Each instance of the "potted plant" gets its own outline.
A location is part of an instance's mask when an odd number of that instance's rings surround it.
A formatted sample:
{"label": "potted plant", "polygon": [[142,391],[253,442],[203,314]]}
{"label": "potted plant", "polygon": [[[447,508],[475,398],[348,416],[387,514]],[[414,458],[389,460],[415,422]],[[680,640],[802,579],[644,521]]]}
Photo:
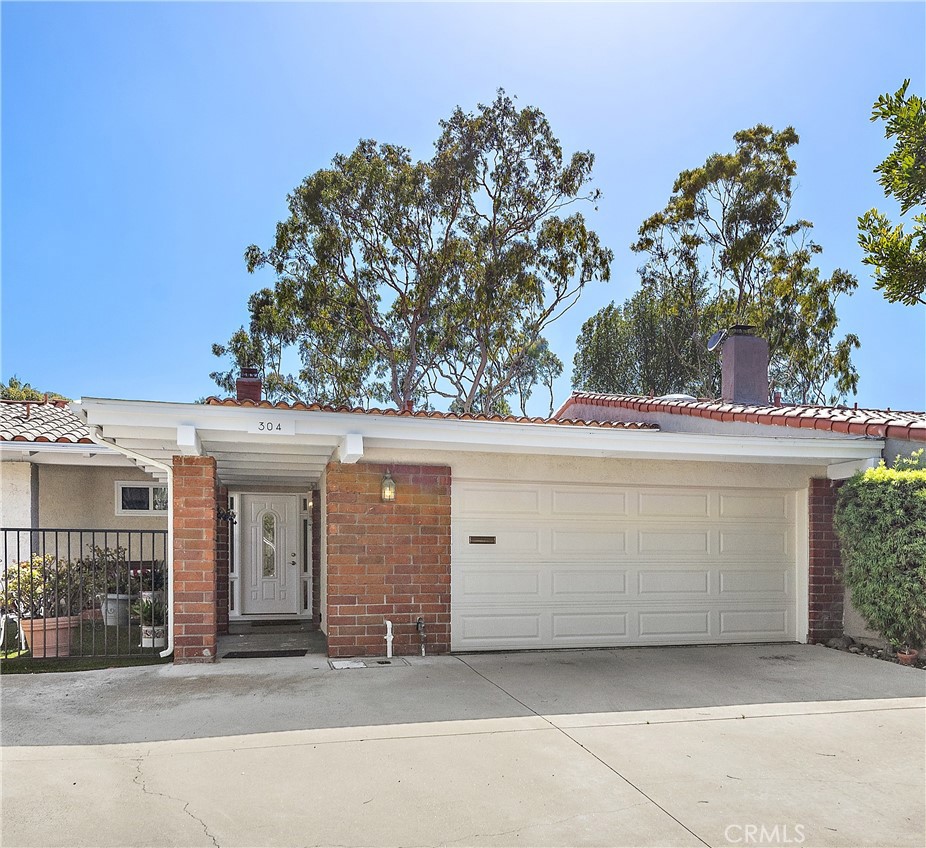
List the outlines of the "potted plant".
{"label": "potted plant", "polygon": [[881,633],[894,649],[899,662],[910,665],[915,663],[926,639],[926,468],[921,468],[922,450],[905,459],[899,457],[890,469],[882,461],[879,467],[857,474],[842,486],[838,495],[834,524],[840,544],[844,569],[843,580],[852,593],[852,603],[871,628]]}
{"label": "potted plant", "polygon": [[132,610],[135,616],[140,619],[141,631],[141,647],[147,647],[151,648],[162,647],[166,644],[166,609],[162,601],[156,598],[143,598],[133,603]]}
{"label": "potted plant", "polygon": [[126,557],[126,550],[121,547],[112,548],[93,546],[90,555],[86,556],[80,561],[80,565],[89,582],[96,587],[95,592],[98,598],[105,626],[129,626],[130,605],[138,590],[138,578],[133,575]]}
{"label": "potted plant", "polygon": [[0,597],[4,610],[12,612],[18,619],[33,657],[60,657],[69,655],[72,631],[79,623],[84,600],[81,590],[78,568],[49,554],[45,555],[35,554],[31,559],[12,565],[4,575]]}

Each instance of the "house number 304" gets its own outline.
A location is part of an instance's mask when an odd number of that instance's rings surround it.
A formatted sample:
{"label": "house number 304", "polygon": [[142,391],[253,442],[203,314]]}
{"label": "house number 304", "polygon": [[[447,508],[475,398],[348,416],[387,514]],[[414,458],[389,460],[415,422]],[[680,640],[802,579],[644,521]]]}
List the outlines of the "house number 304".
{"label": "house number 304", "polygon": [[295,425],[294,421],[285,419],[259,419],[249,423],[248,433],[270,435],[295,435]]}

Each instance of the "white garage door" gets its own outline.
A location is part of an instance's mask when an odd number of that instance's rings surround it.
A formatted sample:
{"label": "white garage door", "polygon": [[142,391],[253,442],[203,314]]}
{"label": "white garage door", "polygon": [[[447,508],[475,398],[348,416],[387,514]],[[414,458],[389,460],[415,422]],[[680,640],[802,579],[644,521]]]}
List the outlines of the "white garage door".
{"label": "white garage door", "polygon": [[453,650],[485,650],[632,645],[778,641],[795,639],[795,493],[787,490],[640,487],[470,481],[454,481],[452,500],[451,642]]}

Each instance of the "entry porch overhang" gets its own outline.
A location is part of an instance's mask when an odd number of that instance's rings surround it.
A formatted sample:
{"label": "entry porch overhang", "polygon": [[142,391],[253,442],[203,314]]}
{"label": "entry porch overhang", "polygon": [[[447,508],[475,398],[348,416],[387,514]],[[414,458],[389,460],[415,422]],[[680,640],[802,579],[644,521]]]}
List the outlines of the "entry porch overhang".
{"label": "entry porch overhang", "polygon": [[[473,420],[375,411],[332,411],[256,405],[214,405],[85,398],[71,407],[87,424],[95,439],[166,465],[177,455],[214,456],[219,480],[228,487],[271,485],[301,489],[315,487],[329,461],[360,462],[368,449],[472,452],[736,463],[766,463],[825,467],[830,479],[840,479],[877,462],[884,447],[884,440],[865,437],[825,438],[787,435],[776,437],[664,432],[653,426],[602,426],[544,421]],[[146,468],[156,477],[164,474],[157,466]]]}

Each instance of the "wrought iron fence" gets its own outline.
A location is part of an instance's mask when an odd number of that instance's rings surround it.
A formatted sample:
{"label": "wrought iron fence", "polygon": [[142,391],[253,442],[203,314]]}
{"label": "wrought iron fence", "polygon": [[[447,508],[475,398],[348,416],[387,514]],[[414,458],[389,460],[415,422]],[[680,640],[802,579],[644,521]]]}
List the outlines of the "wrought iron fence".
{"label": "wrought iron fence", "polygon": [[36,658],[154,656],[164,649],[168,625],[166,557],[167,533],[163,530],[100,530],[0,528],[0,616],[0,656],[8,661],[25,656]]}

